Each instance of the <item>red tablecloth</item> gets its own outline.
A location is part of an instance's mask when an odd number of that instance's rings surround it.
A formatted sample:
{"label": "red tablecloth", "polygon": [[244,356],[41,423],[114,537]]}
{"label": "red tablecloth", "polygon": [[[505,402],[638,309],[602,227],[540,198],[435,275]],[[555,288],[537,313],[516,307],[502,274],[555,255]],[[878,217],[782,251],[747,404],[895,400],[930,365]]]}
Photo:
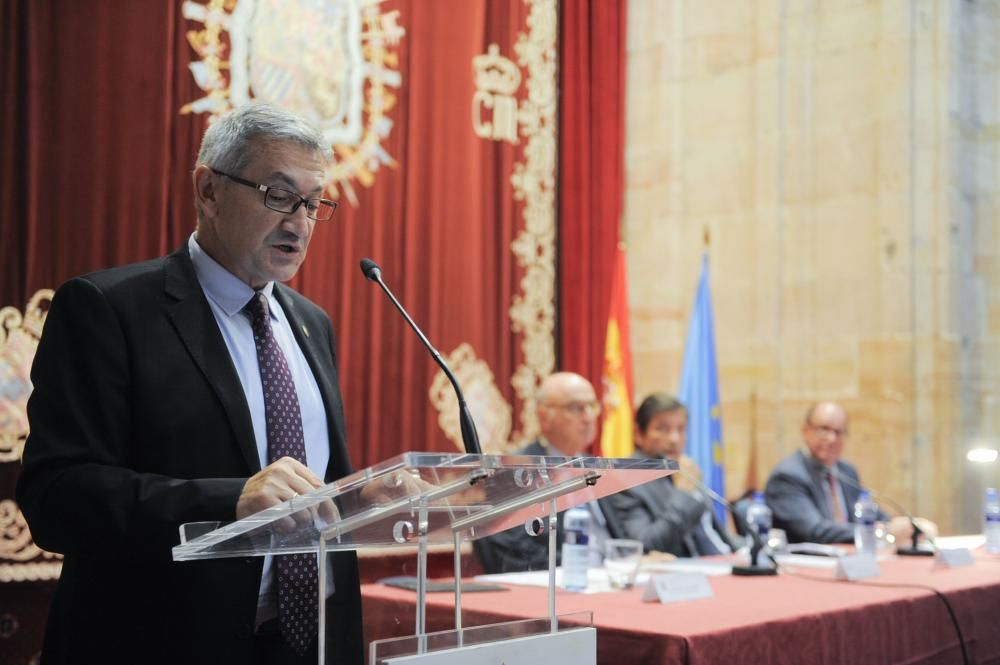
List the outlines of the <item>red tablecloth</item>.
{"label": "red tablecloth", "polygon": [[[931,590],[868,586],[864,583],[832,582],[832,570],[802,569],[800,573],[816,580],[788,574],[764,578],[710,577],[714,598],[665,605],[641,602],[641,590],[585,595],[563,592],[557,593],[557,613],[592,610],[598,633],[598,663],[612,665],[639,663],[651,665],[761,663],[800,665],[809,663],[850,664],[945,664],[962,662],[956,634],[943,602]],[[935,568],[929,558],[893,559],[881,563],[882,576],[865,582],[876,584],[921,584],[945,593],[957,615],[971,663],[1000,663],[1000,558],[977,553],[976,565],[955,569]],[[509,591],[463,594],[464,626],[546,616],[548,592],[542,588],[511,586]],[[412,634],[414,626],[415,593],[370,583],[363,586],[366,640]],[[452,593],[428,594],[427,627],[429,632],[454,628],[454,601]]]}

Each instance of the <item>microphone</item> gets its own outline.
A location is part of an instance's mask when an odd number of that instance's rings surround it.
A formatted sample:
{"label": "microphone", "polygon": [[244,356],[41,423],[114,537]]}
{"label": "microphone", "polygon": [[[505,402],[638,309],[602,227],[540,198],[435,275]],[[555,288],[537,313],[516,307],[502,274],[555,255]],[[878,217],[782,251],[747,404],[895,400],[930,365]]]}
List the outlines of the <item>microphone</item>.
{"label": "microphone", "polygon": [[[748,524],[747,533],[753,542],[750,551],[750,565],[733,565],[732,574],[738,576],[759,576],[776,575],[778,564],[765,545],[756,529],[752,528]],[[710,488],[700,478],[678,469],[678,475],[682,476],[693,483],[710,498],[722,506],[733,516],[734,522],[736,522],[736,516],[734,507],[730,501]],[[761,566],[756,563],[761,552],[772,562],[773,566]]]}
{"label": "microphone", "polygon": [[[860,491],[866,491],[878,501],[888,504],[899,514],[907,518],[912,528],[911,545],[907,547],[897,544],[896,550],[898,555],[905,556],[933,556],[938,547],[934,539],[927,534],[920,528],[912,514],[903,508],[900,504],[889,497],[862,485],[836,469],[835,465],[827,468],[828,472],[840,481]],[[932,547],[932,550],[918,547],[918,537],[923,534]]]}
{"label": "microphone", "polygon": [[481,450],[475,425],[472,416],[458,382],[439,352],[435,349],[383,281],[381,275],[381,268],[375,262],[368,258],[363,258],[360,262],[360,268],[366,279],[378,283],[381,288],[414,331],[424,346],[448,378],[456,394],[459,407],[459,419],[464,446],[467,453],[479,455]]}

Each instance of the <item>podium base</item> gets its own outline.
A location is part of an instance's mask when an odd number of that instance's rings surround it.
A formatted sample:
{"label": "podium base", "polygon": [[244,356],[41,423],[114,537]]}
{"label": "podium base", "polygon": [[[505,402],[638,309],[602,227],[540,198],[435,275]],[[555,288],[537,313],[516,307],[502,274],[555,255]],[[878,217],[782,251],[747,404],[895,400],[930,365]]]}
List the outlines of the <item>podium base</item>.
{"label": "podium base", "polygon": [[733,566],[732,570],[732,574],[736,576],[764,576],[777,575],[777,568],[761,566],[739,565],[741,566]]}

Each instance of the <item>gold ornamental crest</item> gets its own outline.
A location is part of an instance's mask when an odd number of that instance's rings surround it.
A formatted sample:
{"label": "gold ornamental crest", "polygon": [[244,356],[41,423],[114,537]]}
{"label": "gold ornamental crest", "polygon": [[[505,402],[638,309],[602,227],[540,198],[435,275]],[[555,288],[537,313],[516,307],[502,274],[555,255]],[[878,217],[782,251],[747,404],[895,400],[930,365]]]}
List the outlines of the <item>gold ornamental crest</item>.
{"label": "gold ornamental crest", "polygon": [[41,289],[32,296],[23,314],[14,306],[0,308],[0,463],[18,461],[20,457],[28,431],[26,404],[31,391],[30,370],[44,323],[54,292],[49,289]]}
{"label": "gold ornamental crest", "polygon": [[209,113],[211,122],[251,100],[266,101],[294,111],[321,127],[334,152],[326,189],[335,196],[342,194],[354,205],[358,205],[354,182],[371,187],[381,166],[396,167],[396,163],[381,144],[394,126],[387,114],[397,103],[394,92],[401,84],[396,47],[406,31],[398,24],[399,10],[382,11],[383,0],[186,0],[182,6],[183,17],[202,24],[202,29],[188,31],[187,40],[199,58],[189,65],[193,78],[205,95],[181,107],[180,113]]}

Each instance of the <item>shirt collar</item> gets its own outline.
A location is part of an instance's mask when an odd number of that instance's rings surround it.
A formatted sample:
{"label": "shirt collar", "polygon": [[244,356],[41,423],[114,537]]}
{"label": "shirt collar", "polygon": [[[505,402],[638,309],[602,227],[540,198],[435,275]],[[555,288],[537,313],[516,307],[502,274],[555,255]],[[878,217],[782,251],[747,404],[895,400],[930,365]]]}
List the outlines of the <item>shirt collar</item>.
{"label": "shirt collar", "polygon": [[[188,242],[189,253],[195,270],[196,276],[206,295],[211,300],[230,317],[240,313],[256,292],[248,285],[223,267],[204,251],[192,233]],[[268,309],[274,319],[279,319],[273,294],[274,282],[267,283],[261,290],[268,299]]]}
{"label": "shirt collar", "polygon": [[[830,467],[829,467],[812,455],[811,451],[804,445],[801,450],[802,453],[808,466],[811,466],[814,470],[822,472],[829,472]],[[835,461],[833,466],[837,466]]]}
{"label": "shirt collar", "polygon": [[552,444],[543,436],[539,436],[538,440],[541,445],[545,450],[547,456],[562,457],[566,457],[566,455],[556,447]]}

